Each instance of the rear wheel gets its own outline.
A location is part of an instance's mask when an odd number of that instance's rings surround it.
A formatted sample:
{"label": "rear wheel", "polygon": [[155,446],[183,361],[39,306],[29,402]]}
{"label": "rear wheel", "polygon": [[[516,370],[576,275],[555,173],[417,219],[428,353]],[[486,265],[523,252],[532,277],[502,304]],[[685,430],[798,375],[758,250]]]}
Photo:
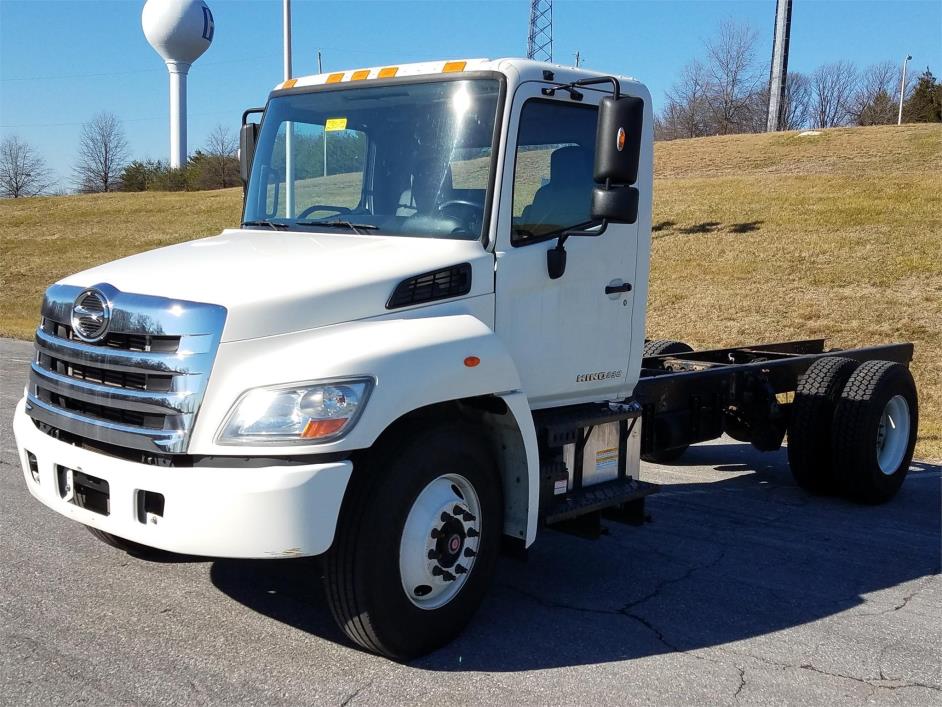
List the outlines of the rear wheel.
{"label": "rear wheel", "polygon": [[643,349],[643,357],[649,357],[663,355],[685,353],[693,352],[693,348],[684,342],[672,340],[651,340],[645,342]]}
{"label": "rear wheel", "polygon": [[870,361],[862,364],[850,377],[842,392],[835,411],[832,444],[833,461],[840,490],[848,497],[867,503],[882,503],[892,498],[902,485],[911,463],[917,435],[918,421],[918,404],[915,384],[909,369],[903,364],[884,361]]}
{"label": "rear wheel", "polygon": [[367,650],[400,660],[420,656],[452,640],[465,626],[481,602],[494,572],[502,528],[502,498],[499,474],[482,437],[464,426],[446,424],[405,434],[398,443],[375,450],[361,464],[348,491],[332,547],[325,559],[325,589],[334,618],[350,639]]}
{"label": "rear wheel", "polygon": [[[670,340],[646,340],[643,349],[643,358],[649,357],[693,352],[693,348],[682,341]],[[645,461],[660,464],[668,464],[680,458],[690,446],[682,445],[678,447],[642,454],[641,458]]]}
{"label": "rear wheel", "polygon": [[816,360],[799,380],[789,418],[787,451],[790,468],[797,484],[811,494],[828,494],[836,492],[837,486],[832,457],[832,426],[836,404],[847,381],[860,364],[855,360],[839,357],[827,357]]}

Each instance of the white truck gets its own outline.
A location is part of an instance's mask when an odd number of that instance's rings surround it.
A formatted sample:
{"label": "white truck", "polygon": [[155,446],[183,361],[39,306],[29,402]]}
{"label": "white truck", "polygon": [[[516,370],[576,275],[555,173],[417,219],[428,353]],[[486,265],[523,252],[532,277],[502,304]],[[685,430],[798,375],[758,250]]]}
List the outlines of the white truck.
{"label": "white truck", "polygon": [[877,503],[895,495],[913,455],[918,414],[909,343],[830,352],[819,339],[696,351],[680,342],[644,340],[651,229],[653,123],[650,94],[636,80],[513,58],[386,66],[290,79],[271,92],[265,108],[246,111],[240,138],[246,202],[240,229],[126,258],[64,278],[45,292],[29,383],[15,414],[15,433],[26,484],[35,498],[118,548],[232,558],[322,556],[326,593],[334,616],[351,640],[368,650],[402,660],[431,650],[454,637],[474,613],[493,575],[500,548],[522,552],[545,526],[592,535],[602,516],[634,524],[642,521],[644,497],[657,488],[639,479],[640,458],[668,462],[693,443],[729,434],[766,451],[779,448],[787,431],[789,461],[800,486]]}

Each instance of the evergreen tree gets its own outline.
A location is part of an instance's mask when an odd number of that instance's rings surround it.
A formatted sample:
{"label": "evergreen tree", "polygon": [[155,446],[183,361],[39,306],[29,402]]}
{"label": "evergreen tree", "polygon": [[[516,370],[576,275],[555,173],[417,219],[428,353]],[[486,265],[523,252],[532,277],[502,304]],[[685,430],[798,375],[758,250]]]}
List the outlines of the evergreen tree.
{"label": "evergreen tree", "polygon": [[942,122],[942,86],[927,67],[926,71],[920,76],[916,87],[908,99],[904,102],[903,118],[905,122]]}

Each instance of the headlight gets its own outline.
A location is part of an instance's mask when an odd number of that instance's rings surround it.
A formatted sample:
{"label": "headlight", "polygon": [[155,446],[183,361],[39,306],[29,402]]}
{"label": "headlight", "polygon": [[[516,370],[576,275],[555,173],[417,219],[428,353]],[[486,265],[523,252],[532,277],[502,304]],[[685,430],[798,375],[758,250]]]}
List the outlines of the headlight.
{"label": "headlight", "polygon": [[372,386],[372,379],[363,378],[347,380],[284,385],[251,389],[242,395],[233,407],[221,429],[217,439],[220,444],[279,444],[323,442],[338,438],[351,429],[363,408]]}

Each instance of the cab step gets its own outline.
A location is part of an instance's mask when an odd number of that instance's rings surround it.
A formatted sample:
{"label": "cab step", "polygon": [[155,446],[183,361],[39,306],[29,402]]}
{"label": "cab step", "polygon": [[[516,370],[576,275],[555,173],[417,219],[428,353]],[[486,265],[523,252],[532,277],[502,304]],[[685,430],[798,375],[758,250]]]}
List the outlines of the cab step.
{"label": "cab step", "polygon": [[659,489],[658,485],[631,478],[616,479],[569,492],[554,502],[547,510],[544,519],[546,526],[568,521],[581,516],[608,509],[616,509],[633,502],[641,500],[654,493]]}

